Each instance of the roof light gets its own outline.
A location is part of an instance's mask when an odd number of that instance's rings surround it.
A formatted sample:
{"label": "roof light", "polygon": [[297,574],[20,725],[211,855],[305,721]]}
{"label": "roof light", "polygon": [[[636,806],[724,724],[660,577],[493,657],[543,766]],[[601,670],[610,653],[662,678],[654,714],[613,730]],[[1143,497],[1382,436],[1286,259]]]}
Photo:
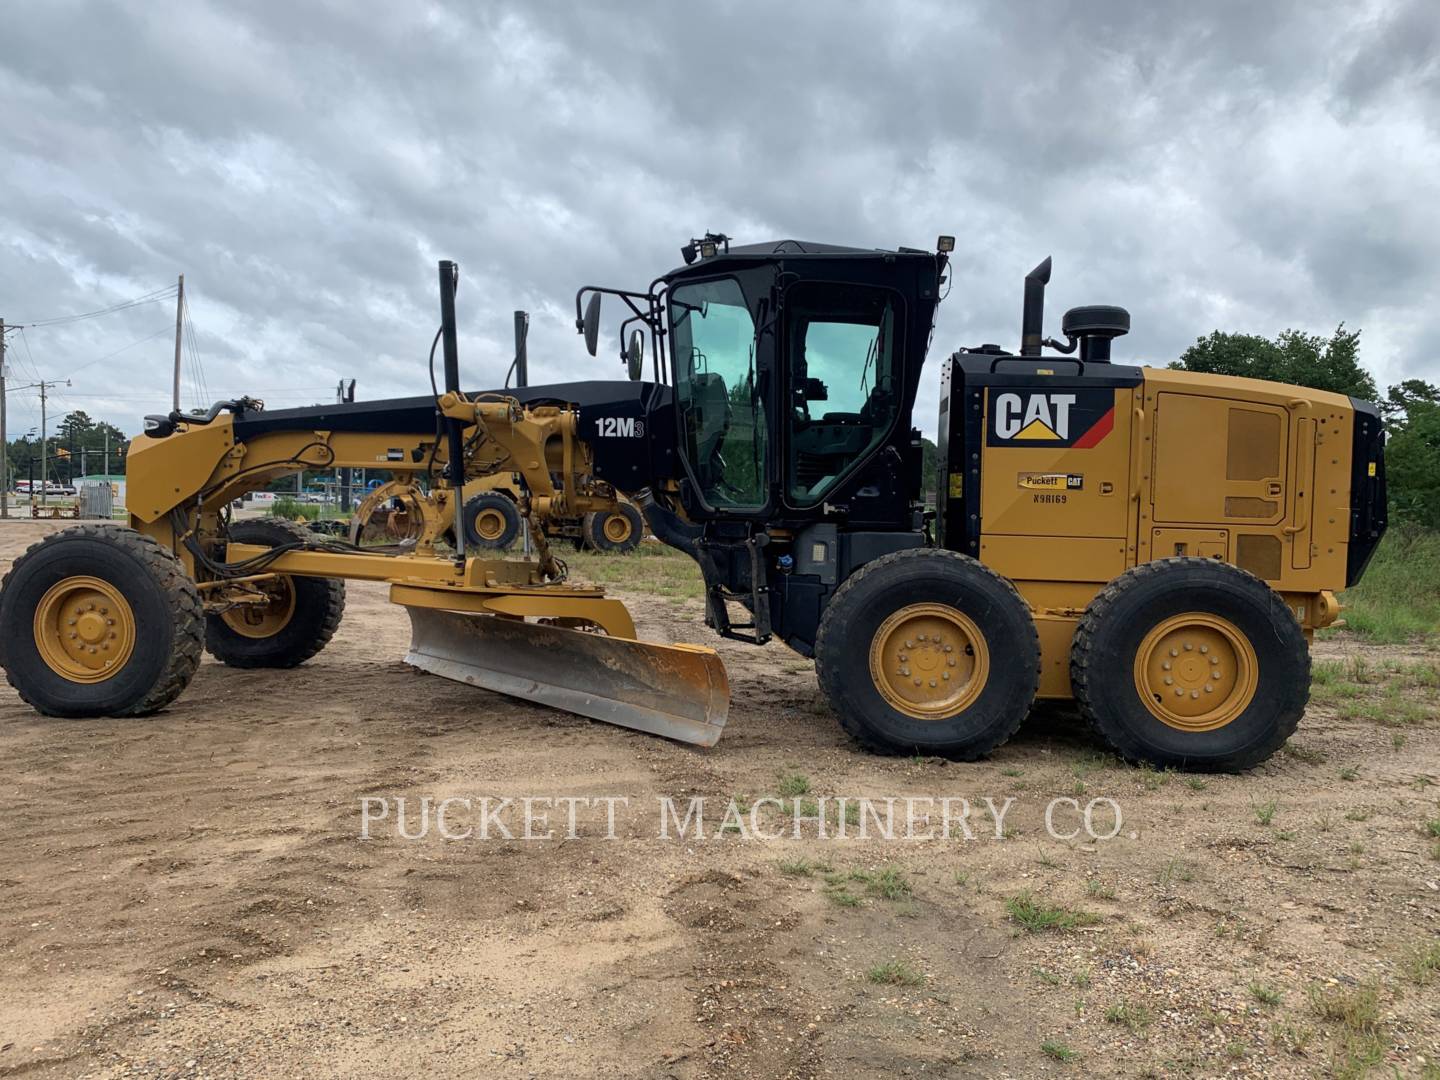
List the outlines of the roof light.
{"label": "roof light", "polygon": [[955,245],[955,236],[940,235],[937,241],[937,251],[940,253],[948,253],[953,252]]}

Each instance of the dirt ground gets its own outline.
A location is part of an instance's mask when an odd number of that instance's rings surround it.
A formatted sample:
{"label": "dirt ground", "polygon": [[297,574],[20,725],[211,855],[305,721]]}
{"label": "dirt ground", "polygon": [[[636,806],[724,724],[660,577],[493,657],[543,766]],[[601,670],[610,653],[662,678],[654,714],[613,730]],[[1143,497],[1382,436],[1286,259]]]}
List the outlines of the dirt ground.
{"label": "dirt ground", "polygon": [[[1324,686],[1290,747],[1252,775],[1196,778],[1124,767],[1065,711],[1037,715],[989,761],[973,765],[865,755],[847,741],[819,698],[812,665],[784,648],[721,643],[734,701],[724,739],[704,752],[414,673],[402,664],[409,622],[377,586],[351,584],[346,620],[331,647],[296,671],[241,671],[206,660],[186,695],[148,721],[43,719],[0,689],[0,1076],[970,1077],[1189,1076],[1435,1075],[1440,1058],[1440,735],[1435,652],[1322,642]],[[784,812],[761,797],[826,797],[967,798],[974,840],[879,839],[757,838],[719,820],[732,796],[771,832]],[[572,840],[562,810],[550,810],[551,840],[500,839],[399,838],[392,815],[361,838],[361,800],[625,796],[608,840],[604,809],[582,808]],[[698,600],[623,593],[647,638],[709,642]],[[1113,840],[1051,838],[1045,808],[1055,798],[1116,801],[1124,823]],[[661,838],[658,798],[707,796],[706,839]],[[6,567],[46,526],[0,522],[0,566]],[[1013,802],[997,840],[984,799]],[[1054,811],[1057,832],[1078,827],[1073,803]],[[479,819],[457,811],[452,831]]]}

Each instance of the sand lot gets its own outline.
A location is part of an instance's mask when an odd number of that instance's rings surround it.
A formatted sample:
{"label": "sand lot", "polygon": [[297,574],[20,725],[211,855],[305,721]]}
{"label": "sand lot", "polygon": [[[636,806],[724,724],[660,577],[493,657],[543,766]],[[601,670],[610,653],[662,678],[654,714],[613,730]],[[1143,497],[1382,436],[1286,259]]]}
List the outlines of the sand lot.
{"label": "sand lot", "polygon": [[[989,761],[973,765],[865,755],[847,741],[819,697],[812,665],[785,648],[721,643],[735,702],[719,746],[699,751],[414,673],[401,663],[409,622],[376,585],[351,584],[345,623],[327,651],[295,671],[236,671],[206,659],[189,691],[164,714],[145,720],[46,720],[0,689],[0,1076],[931,1077],[1321,1075],[1373,1062],[1382,1075],[1433,1075],[1440,1058],[1440,687],[1438,653],[1334,640],[1317,645],[1323,684],[1292,745],[1252,775],[1197,778],[1124,767],[1069,713],[1039,713]],[[765,796],[805,801],[824,797],[967,798],[975,839],[834,838],[764,839],[720,825],[732,796],[772,833],[795,806],[755,802]],[[604,808],[581,808],[572,840],[561,808],[549,810],[553,839],[524,841],[513,809],[503,820],[517,837],[400,839],[392,815],[361,838],[361,799],[622,797],[610,840]],[[626,598],[645,637],[711,643],[696,599],[645,596],[638,581]],[[1123,809],[1123,829],[1111,840],[1051,838],[1045,808],[1058,797],[1057,832],[1079,827],[1074,805],[1111,798]],[[705,839],[660,837],[660,798],[706,797]],[[0,522],[3,567],[49,526]],[[1011,803],[997,840],[984,799]],[[459,807],[451,835],[479,820]]]}

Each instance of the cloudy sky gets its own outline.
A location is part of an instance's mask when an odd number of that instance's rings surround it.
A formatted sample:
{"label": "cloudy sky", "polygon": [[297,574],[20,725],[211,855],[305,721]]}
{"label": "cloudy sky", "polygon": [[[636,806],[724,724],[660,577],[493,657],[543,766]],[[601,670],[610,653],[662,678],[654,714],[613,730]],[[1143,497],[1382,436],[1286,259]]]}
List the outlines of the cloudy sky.
{"label": "cloudy sky", "polygon": [[[1136,2],[627,4],[359,2],[121,3],[9,2],[0,68],[0,317],[23,324],[98,310],[167,288],[184,272],[194,333],[187,347],[184,404],[249,392],[278,407],[328,399],[338,378],[356,377],[361,398],[419,394],[436,317],[435,260],[461,263],[462,365],[468,386],[498,385],[511,356],[511,310],[530,310],[532,381],[622,376],[611,335],[592,361],[573,330],[573,292],[583,283],[642,286],[677,263],[680,243],[711,228],[745,242],[789,236],[858,245],[929,247],[940,232],[957,235],[955,285],[939,316],[934,355],[986,341],[1017,343],[1022,274],[1047,253],[1055,257],[1047,332],[1074,303],[1121,303],[1133,316],[1116,358],[1164,364],[1206,331],[1363,328],[1362,357],[1384,381],[1440,377],[1431,322],[1440,298],[1440,5],[1432,1],[1168,4]],[[101,317],[35,327],[9,338],[12,382],[69,378],[53,397],[55,413],[78,407],[133,432],[142,413],[168,408],[175,306],[166,298]],[[35,391],[10,393],[12,435],[39,425]],[[933,432],[938,363],[930,364],[917,421]]]}

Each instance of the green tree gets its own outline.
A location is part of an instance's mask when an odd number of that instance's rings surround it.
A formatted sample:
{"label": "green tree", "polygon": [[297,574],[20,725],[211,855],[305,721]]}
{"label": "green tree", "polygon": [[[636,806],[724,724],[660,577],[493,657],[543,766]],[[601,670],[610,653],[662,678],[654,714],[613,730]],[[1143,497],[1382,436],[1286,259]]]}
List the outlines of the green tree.
{"label": "green tree", "polygon": [[1396,520],[1431,527],[1440,527],[1440,388],[1420,380],[1407,380],[1389,389],[1382,407],[1387,423],[1386,473],[1392,513]]}
{"label": "green tree", "polygon": [[1291,329],[1284,330],[1273,340],[1250,334],[1234,334],[1215,331],[1191,345],[1171,367],[1190,371],[1256,378],[1330,391],[1373,401],[1380,397],[1374,379],[1359,363],[1359,330],[1347,331],[1342,322],[1330,338]]}

